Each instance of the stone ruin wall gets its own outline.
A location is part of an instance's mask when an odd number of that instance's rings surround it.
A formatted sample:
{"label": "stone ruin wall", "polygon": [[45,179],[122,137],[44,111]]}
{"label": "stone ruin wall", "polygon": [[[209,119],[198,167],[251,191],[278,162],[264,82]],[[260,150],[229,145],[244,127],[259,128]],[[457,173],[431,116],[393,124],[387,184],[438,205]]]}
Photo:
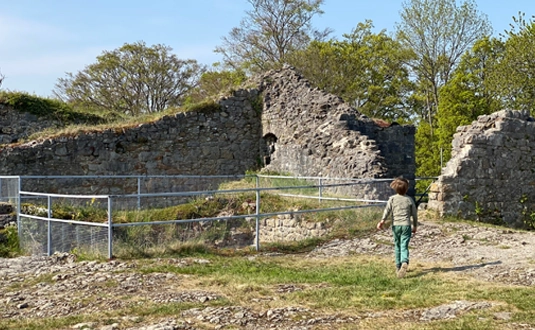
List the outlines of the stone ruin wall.
{"label": "stone ruin wall", "polygon": [[458,127],[452,143],[452,157],[442,172],[436,183],[431,186],[428,207],[439,212],[443,216],[455,216],[514,227],[526,227],[524,221],[529,219],[535,212],[535,121],[527,111],[504,110],[488,115],[481,116],[470,125]]}
{"label": "stone ruin wall", "polygon": [[14,143],[27,138],[31,135],[49,128],[55,128],[63,126],[60,121],[43,118],[27,112],[14,111],[8,106],[0,103],[0,149],[4,145]]}
{"label": "stone ruin wall", "polygon": [[[260,113],[252,109],[250,99],[258,97],[258,91],[237,91],[233,97],[224,98],[219,101],[223,111],[213,113],[191,112],[165,116],[159,120],[130,127],[108,129],[101,131],[81,131],[76,135],[68,135],[17,145],[8,145],[0,149],[0,175],[170,175],[221,175],[244,174],[246,170],[258,167],[261,138],[261,126]],[[78,181],[47,180],[41,184],[33,180],[24,180],[31,183],[33,187],[47,185],[46,189],[36,191],[94,194],[120,194],[137,192],[137,180],[99,180]],[[178,191],[176,189],[193,190],[185,187],[165,187],[170,183],[166,180],[160,180],[152,184],[165,186],[152,188],[156,191]],[[124,186],[128,181],[130,186]]]}
{"label": "stone ruin wall", "polygon": [[[265,160],[269,159],[268,169],[300,176],[312,176],[358,178],[389,178],[400,175],[413,179],[415,170],[414,151],[414,127],[396,125],[381,127],[346,104],[339,98],[313,87],[290,67],[277,71],[272,71],[249,82],[249,88],[236,91],[233,95],[217,100],[223,111],[213,113],[191,112],[165,116],[159,120],[130,127],[82,131],[75,135],[68,135],[20,144],[8,145],[0,148],[0,175],[243,175],[245,171],[262,167]],[[107,181],[105,189],[89,180],[84,182],[57,182],[54,189],[45,191],[63,193],[119,194],[135,192],[136,182],[125,188],[124,182]],[[184,187],[164,187],[156,191],[175,191]],[[380,193],[389,195],[393,192],[388,189]]]}
{"label": "stone ruin wall", "polygon": [[[263,133],[268,145],[274,141],[274,150],[269,157],[269,164],[266,169],[281,172],[287,172],[301,176],[317,176],[335,178],[392,178],[398,176],[414,179],[415,167],[414,126],[403,126],[395,124],[387,127],[383,127],[361,114],[338,97],[311,86],[308,81],[292,70],[283,70],[265,76],[261,84],[263,92],[264,106],[262,119]],[[385,182],[381,185],[359,186],[349,193],[358,197],[367,199],[380,198],[384,199],[393,193]]]}

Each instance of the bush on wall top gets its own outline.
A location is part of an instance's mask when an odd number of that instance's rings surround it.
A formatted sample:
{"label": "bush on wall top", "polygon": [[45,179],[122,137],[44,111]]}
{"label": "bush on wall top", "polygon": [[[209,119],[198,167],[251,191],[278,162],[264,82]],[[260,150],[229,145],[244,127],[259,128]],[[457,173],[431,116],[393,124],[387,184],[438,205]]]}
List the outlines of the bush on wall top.
{"label": "bush on wall top", "polygon": [[0,91],[0,104],[8,105],[17,111],[30,113],[40,117],[45,117],[58,120],[64,123],[81,122],[91,124],[96,124],[104,122],[104,118],[95,114],[87,113],[76,111],[70,106],[62,101],[35,96],[22,92],[12,92]]}

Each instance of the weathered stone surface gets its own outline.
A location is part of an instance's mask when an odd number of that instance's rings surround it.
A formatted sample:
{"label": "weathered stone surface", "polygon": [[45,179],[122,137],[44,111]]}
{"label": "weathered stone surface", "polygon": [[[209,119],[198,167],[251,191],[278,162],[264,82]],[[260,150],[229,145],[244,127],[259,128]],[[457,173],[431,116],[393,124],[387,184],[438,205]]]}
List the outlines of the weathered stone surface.
{"label": "weathered stone surface", "polygon": [[263,92],[264,104],[262,120],[264,138],[275,140],[274,149],[270,156],[270,163],[266,168],[282,172],[289,172],[301,176],[319,176],[335,178],[390,178],[402,175],[410,179],[414,178],[415,167],[414,152],[414,127],[395,125],[383,127],[345,103],[338,97],[315,88],[305,79],[293,70],[286,69],[278,72],[270,72],[261,78],[261,88]]}
{"label": "weathered stone surface", "polygon": [[[53,138],[3,146],[0,150],[0,175],[229,175],[240,175],[251,169],[257,169],[269,161],[268,169],[300,176],[318,176],[336,178],[389,178],[400,175],[413,179],[415,170],[414,151],[414,126],[379,125],[345,103],[338,97],[313,87],[293,69],[287,67],[278,71],[271,71],[247,82],[247,89],[241,89],[217,101],[223,111],[211,113],[192,112],[169,115],[153,122],[101,131],[95,130],[80,131],[77,135],[66,135]],[[137,192],[135,181],[117,183],[99,180],[91,182],[47,182],[44,191],[62,193],[82,193],[87,192],[104,194]],[[20,113],[4,106],[0,112],[15,116],[5,127],[25,125]],[[392,194],[390,189],[378,191],[373,187],[368,189],[358,189],[367,197]],[[36,190],[45,183],[25,180],[22,189]],[[162,180],[153,191],[177,191],[170,189],[174,184]],[[36,126],[34,131],[55,125],[43,122],[44,127]],[[190,189],[203,189],[202,183]],[[5,139],[13,140],[11,135]]]}
{"label": "weathered stone surface", "polygon": [[535,137],[535,120],[525,111],[503,110],[489,115],[481,116],[470,125],[459,127],[452,143],[452,158],[443,169],[438,181],[431,188],[428,207],[439,211],[441,215],[448,215],[517,227],[525,227],[535,213],[535,184],[534,175],[535,149],[533,145]]}
{"label": "weathered stone surface", "polygon": [[55,127],[59,127],[63,126],[61,122],[55,120],[39,118],[38,116],[28,113],[16,111],[12,111],[12,109],[6,105],[0,104],[0,145],[14,143],[26,138],[30,135],[48,128]]}

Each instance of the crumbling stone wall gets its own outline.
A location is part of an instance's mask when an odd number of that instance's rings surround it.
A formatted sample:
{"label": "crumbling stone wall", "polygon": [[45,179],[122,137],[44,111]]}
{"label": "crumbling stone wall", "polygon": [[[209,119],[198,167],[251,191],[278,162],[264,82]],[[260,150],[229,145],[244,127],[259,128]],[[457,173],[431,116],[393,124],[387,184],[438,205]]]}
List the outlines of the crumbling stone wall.
{"label": "crumbling stone wall", "polygon": [[[180,113],[163,117],[159,120],[130,127],[81,131],[74,135],[68,135],[16,145],[10,145],[0,148],[0,175],[178,175],[221,175],[244,174],[246,170],[258,167],[261,138],[261,126],[260,113],[252,108],[250,100],[258,98],[258,91],[254,90],[247,91],[243,90],[220,100],[221,111]],[[69,187],[71,194],[77,187]]]}
{"label": "crumbling stone wall", "polygon": [[[414,127],[395,125],[384,127],[364,116],[337,97],[313,87],[293,69],[287,67],[281,70],[269,72],[250,81],[247,87],[217,101],[222,107],[221,111],[212,113],[192,112],[166,116],[156,121],[132,127],[115,128],[102,131],[93,130],[81,131],[74,135],[68,135],[0,148],[0,175],[229,175],[244,174],[246,170],[264,167],[279,172],[288,172],[294,175],[353,178],[387,178],[402,175],[409,179],[414,178],[415,167],[414,154]],[[107,193],[122,193],[112,187]],[[72,184],[70,192],[80,186]]]}
{"label": "crumbling stone wall", "polygon": [[525,227],[535,213],[535,133],[535,120],[525,111],[504,110],[488,115],[481,116],[470,125],[458,128],[453,140],[452,158],[446,165],[436,183],[432,185],[429,196],[429,208],[439,211],[441,215],[448,215],[494,223],[504,224],[514,227]]}
{"label": "crumbling stone wall", "polygon": [[62,127],[61,121],[43,118],[30,113],[17,111],[6,105],[0,103],[0,145],[15,143],[23,139],[25,139],[34,133],[42,131],[48,128]]}
{"label": "crumbling stone wall", "polygon": [[[287,68],[281,71],[269,72],[261,78],[259,83],[263,98],[263,114],[262,119],[263,133],[269,144],[274,142],[272,150],[268,157],[269,163],[266,168],[279,172],[287,172],[301,176],[316,176],[346,178],[391,178],[400,175],[413,180],[415,171],[415,161],[414,126],[403,126],[395,124],[387,126],[379,125],[350,106],[340,98],[311,86],[309,82],[293,70]],[[386,190],[386,194],[391,194],[392,190]]]}

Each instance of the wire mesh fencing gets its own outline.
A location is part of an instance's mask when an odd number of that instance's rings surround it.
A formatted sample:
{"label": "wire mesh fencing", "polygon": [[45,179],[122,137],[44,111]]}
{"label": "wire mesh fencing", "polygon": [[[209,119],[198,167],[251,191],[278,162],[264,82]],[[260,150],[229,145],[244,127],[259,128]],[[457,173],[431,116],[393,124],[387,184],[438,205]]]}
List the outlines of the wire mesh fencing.
{"label": "wire mesh fencing", "polygon": [[20,191],[22,201],[19,214],[19,239],[22,250],[32,254],[43,254],[50,255],[55,252],[72,252],[76,251],[85,254],[98,256],[107,255],[110,243],[109,236],[110,228],[108,224],[108,203],[109,197],[104,195],[67,195]]}
{"label": "wire mesh fencing", "polygon": [[10,204],[15,210],[18,208],[19,194],[20,177],[16,176],[0,176],[0,202]]}
{"label": "wire mesh fencing", "polygon": [[[375,198],[372,192],[384,193],[389,182],[385,180],[369,181],[360,181],[353,179],[338,179],[262,176],[224,177],[181,177],[174,181],[170,177],[135,178],[135,188],[130,187],[131,183],[124,183],[129,190],[124,194],[94,195],[77,195],[40,192],[20,191],[25,201],[20,214],[20,235],[22,248],[32,254],[50,254],[57,251],[106,256],[159,255],[178,250],[205,246],[220,247],[248,247],[260,249],[260,242],[272,242],[305,239],[310,236],[321,236],[327,232],[325,225],[333,221],[357,222],[363,215],[354,210],[361,208],[373,208],[376,212],[385,202]],[[119,186],[119,178],[101,178],[115,187]],[[133,177],[124,177],[125,182],[132,182]],[[89,182],[90,178],[76,178]],[[179,190],[165,192],[159,189]],[[210,188],[197,190],[200,186]],[[81,191],[72,188],[72,193]]]}
{"label": "wire mesh fencing", "polygon": [[55,252],[77,252],[92,256],[108,256],[108,228],[103,226],[99,227],[82,223],[77,223],[72,221],[62,222],[57,221],[32,218],[25,216],[21,216],[19,220],[20,233],[19,240],[21,249],[27,253],[34,255],[50,255]]}

